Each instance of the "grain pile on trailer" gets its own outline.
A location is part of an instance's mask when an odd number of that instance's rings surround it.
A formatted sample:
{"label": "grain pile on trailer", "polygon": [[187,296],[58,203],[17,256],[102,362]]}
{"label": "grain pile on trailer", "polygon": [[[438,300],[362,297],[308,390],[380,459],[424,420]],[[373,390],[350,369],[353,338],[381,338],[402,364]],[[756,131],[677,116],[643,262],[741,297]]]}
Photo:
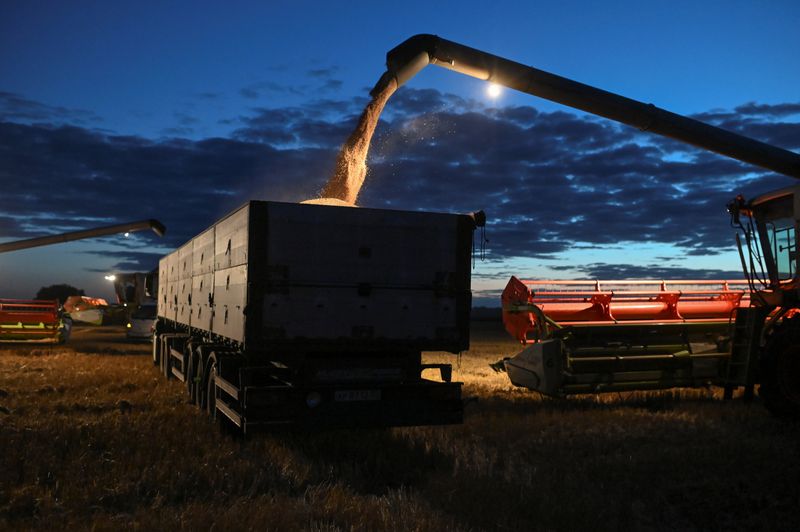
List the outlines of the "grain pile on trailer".
{"label": "grain pile on trailer", "polygon": [[[469,347],[470,273],[473,229],[483,223],[482,214],[462,215],[250,201],[160,261],[157,333],[154,338],[154,360],[165,374],[186,382],[188,391],[197,404],[246,431],[260,425],[293,424],[316,426],[385,426],[457,423],[462,420],[461,383],[450,382],[450,365],[423,366],[420,352],[432,350],[458,353]],[[439,370],[437,381],[421,377],[424,369]]]}

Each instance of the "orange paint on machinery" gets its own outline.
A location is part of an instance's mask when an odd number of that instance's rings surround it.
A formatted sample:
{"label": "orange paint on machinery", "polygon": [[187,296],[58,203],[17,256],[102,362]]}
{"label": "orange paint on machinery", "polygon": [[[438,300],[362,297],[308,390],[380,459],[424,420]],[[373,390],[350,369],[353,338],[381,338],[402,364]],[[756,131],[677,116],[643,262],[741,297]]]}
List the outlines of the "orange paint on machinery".
{"label": "orange paint on machinery", "polygon": [[512,276],[502,294],[504,326],[509,333],[522,343],[529,343],[528,333],[540,331],[547,326],[573,326],[662,323],[717,323],[728,322],[737,308],[749,306],[750,289],[744,280],[683,280],[679,281],[647,280],[593,281],[569,280],[521,280]]}
{"label": "orange paint on machinery", "polygon": [[65,340],[65,333],[57,300],[0,299],[0,341],[5,342],[35,341],[46,342],[51,341],[56,342]]}

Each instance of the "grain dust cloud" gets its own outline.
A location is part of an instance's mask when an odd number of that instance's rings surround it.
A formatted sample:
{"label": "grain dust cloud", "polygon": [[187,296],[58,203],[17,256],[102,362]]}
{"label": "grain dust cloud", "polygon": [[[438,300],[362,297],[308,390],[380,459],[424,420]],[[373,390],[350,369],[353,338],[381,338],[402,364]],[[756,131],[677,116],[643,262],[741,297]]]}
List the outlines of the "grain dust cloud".
{"label": "grain dust cloud", "polygon": [[312,203],[332,205],[355,205],[357,198],[366,176],[367,171],[366,160],[373,135],[382,111],[388,100],[397,88],[396,80],[386,72],[370,93],[372,97],[360,117],[356,127],[342,147],[336,161],[336,166],[333,174],[323,189],[318,199],[308,200],[303,203]]}

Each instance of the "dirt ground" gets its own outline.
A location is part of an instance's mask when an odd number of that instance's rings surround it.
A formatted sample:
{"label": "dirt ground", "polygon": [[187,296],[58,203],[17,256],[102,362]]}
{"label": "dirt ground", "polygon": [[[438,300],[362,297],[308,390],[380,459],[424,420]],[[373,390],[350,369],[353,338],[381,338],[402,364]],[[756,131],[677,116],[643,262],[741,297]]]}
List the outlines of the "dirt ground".
{"label": "dirt ground", "polygon": [[224,436],[188,401],[182,384],[164,380],[152,365],[149,344],[126,342],[122,327],[77,328],[66,346],[0,346],[0,529],[277,530],[700,530],[733,529],[795,530],[800,519],[800,427],[768,416],[759,403],[722,402],[720,389],[601,395],[553,400],[510,386],[504,374],[495,374],[487,364],[517,350],[496,323],[475,323],[472,348],[462,355],[428,354],[426,360],[454,363],[454,379],[464,381],[464,395],[477,399],[467,407],[464,425],[313,433],[284,432],[258,435],[243,442]]}

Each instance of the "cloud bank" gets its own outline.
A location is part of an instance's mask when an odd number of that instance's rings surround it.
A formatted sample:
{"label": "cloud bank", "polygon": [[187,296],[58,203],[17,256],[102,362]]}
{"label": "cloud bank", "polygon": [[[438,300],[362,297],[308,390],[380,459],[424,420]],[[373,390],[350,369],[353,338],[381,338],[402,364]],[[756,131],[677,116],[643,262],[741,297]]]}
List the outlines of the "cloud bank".
{"label": "cloud bank", "polygon": [[[367,180],[359,201],[365,207],[463,212],[485,209],[490,221],[490,256],[497,261],[518,257],[556,259],[577,246],[608,246],[626,242],[670,244],[690,256],[710,256],[731,249],[732,239],[724,204],[740,192],[748,196],[793,183],[792,179],[594,117],[564,111],[542,112],[531,106],[492,108],[432,89],[416,90],[405,87],[390,100],[373,143]],[[226,138],[185,139],[177,136],[155,139],[122,135],[96,128],[99,120],[90,113],[46,106],[7,92],[0,92],[0,181],[6,186],[0,200],[0,237],[14,239],[150,217],[158,218],[169,228],[163,247],[177,246],[247,199],[294,201],[315,197],[332,171],[337,150],[352,128],[365,100],[318,99],[303,106],[279,108],[255,107],[246,115],[226,121],[234,126]],[[750,102],[731,110],[711,110],[694,118],[791,150],[800,150],[800,102],[771,105]],[[659,267],[637,268],[621,263],[580,265],[585,275],[603,277],[660,276]],[[146,240],[119,255],[119,269],[152,269],[158,254]],[[241,89],[247,99],[277,88],[261,85]],[[331,73],[321,70],[314,74],[322,80]],[[182,116],[182,123],[191,125],[191,117]]]}

